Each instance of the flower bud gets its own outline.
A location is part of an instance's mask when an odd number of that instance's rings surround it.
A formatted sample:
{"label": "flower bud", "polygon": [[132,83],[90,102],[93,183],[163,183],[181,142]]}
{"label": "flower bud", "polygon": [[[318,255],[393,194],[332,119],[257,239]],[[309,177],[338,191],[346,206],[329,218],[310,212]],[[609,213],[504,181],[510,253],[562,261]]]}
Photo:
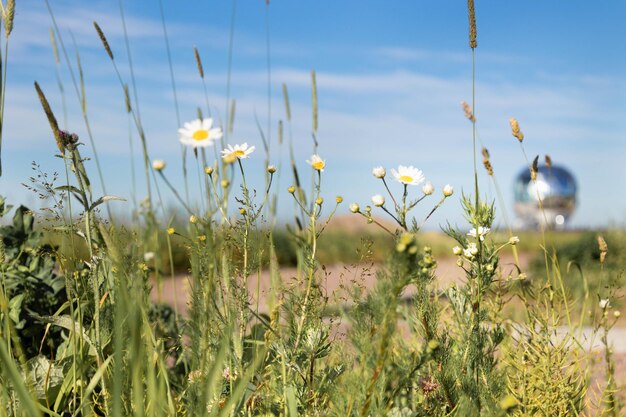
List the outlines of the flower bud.
{"label": "flower bud", "polygon": [[163,170],[165,168],[166,164],[163,160],[157,159],[152,162],[152,168],[156,171],[158,172]]}
{"label": "flower bud", "polygon": [[379,194],[372,196],[371,200],[374,205],[374,206],[379,207],[383,206],[385,202],[385,200],[383,196]]}
{"label": "flower bud", "polygon": [[452,196],[454,191],[452,186],[449,184],[447,184],[443,189],[443,194],[445,198]]}
{"label": "flower bud", "polygon": [[615,318],[619,318],[621,316],[621,312],[616,310],[613,314]]}
{"label": "flower bud", "polygon": [[277,171],[277,167],[274,165],[268,165],[267,168],[267,172],[271,174],[275,173]]}
{"label": "flower bud", "polygon": [[294,187],[293,185],[289,187],[288,190],[289,193],[294,194],[296,190],[295,185]]}
{"label": "flower bud", "polygon": [[228,188],[230,184],[230,181],[226,179],[223,179],[221,182],[221,186],[224,188]]}
{"label": "flower bud", "polygon": [[341,196],[337,196],[336,198],[336,202],[337,204],[341,204],[343,201],[343,197]]}
{"label": "flower bud", "polygon": [[386,176],[386,172],[384,168],[381,166],[373,168],[372,173],[375,177],[381,179],[385,177]]}
{"label": "flower bud", "polygon": [[599,305],[600,309],[604,310],[609,308],[611,307],[610,304],[609,299],[602,299],[599,301]]}
{"label": "flower bud", "polygon": [[358,204],[356,203],[351,203],[349,206],[350,211],[353,213],[358,213],[360,210],[360,208]]}
{"label": "flower bud", "polygon": [[315,204],[321,206],[323,204],[324,200],[322,197],[319,197],[315,200]]}
{"label": "flower bud", "polygon": [[198,221],[198,219],[196,215],[191,215],[189,219],[189,222],[192,224],[196,224]]}
{"label": "flower bud", "polygon": [[432,184],[433,183],[427,182],[429,183],[424,184],[422,188],[422,193],[423,191],[424,195],[430,195],[434,193],[434,188]]}
{"label": "flower bud", "polygon": [[454,246],[456,247],[453,247],[452,251],[454,255],[461,255],[462,251],[462,248],[458,246]]}
{"label": "flower bud", "polygon": [[206,166],[204,169],[205,174],[208,175],[212,175],[213,171],[214,171],[213,167],[209,166]]}
{"label": "flower bud", "polygon": [[520,240],[517,236],[513,236],[509,239],[508,243],[513,246],[520,242]]}
{"label": "flower bud", "polygon": [[173,235],[175,233],[175,229],[173,227],[169,227],[167,230],[167,234],[169,235]]}

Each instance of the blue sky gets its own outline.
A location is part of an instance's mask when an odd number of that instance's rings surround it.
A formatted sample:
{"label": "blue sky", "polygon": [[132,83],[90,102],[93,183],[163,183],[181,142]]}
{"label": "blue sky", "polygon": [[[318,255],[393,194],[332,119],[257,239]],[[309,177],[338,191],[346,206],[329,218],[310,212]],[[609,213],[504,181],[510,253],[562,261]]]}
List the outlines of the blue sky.
{"label": "blue sky", "polygon": [[[254,115],[267,127],[266,11],[269,15],[271,46],[271,122],[275,164],[288,153],[276,145],[276,124],[286,118],[281,93],[282,82],[288,85],[292,102],[294,144],[302,172],[309,172],[304,161],[311,155],[310,70],[316,69],[319,100],[319,152],[327,161],[323,194],[328,200],[341,193],[348,202],[368,203],[371,195],[384,191],[371,175],[372,166],[416,165],[439,190],[448,182],[458,191],[472,189],[471,128],[458,103],[471,100],[471,57],[465,1],[272,1],[267,11],[264,0],[238,0],[236,7],[233,52],[231,97],[238,100],[233,143],[246,141],[262,149]],[[489,149],[508,212],[512,214],[512,181],[525,164],[516,140],[509,134],[508,117],[517,117],[526,136],[525,145],[528,156],[549,154],[555,162],[571,168],[578,179],[580,204],[571,222],[576,226],[624,225],[626,218],[626,194],[622,193],[626,176],[624,118],[626,114],[626,55],[624,51],[626,3],[620,1],[588,2],[527,1],[523,2],[477,0],[478,46],[476,53],[476,109],[480,139]],[[37,197],[20,185],[31,175],[30,164],[34,160],[46,171],[62,170],[58,159],[53,157],[56,148],[33,88],[35,79],[41,84],[60,120],[63,114],[48,31],[52,24],[44,2],[37,0],[18,0],[14,31],[10,40],[6,111],[2,156],[4,173],[0,180],[0,193],[11,201],[38,204]],[[118,1],[51,1],[71,62],[75,66],[73,36],[84,67],[89,115],[110,194],[130,196],[129,129],[122,92],[113,69],[91,24],[95,19],[105,31],[124,79],[130,80]],[[204,97],[192,50],[198,46],[203,61],[213,115],[224,115],[225,107],[229,33],[233,3],[229,1],[163,1],[182,121],[195,119],[197,106],[204,106]],[[159,1],[124,1],[141,111],[152,157],[166,159],[168,176],[182,188],[176,115],[159,11]],[[65,90],[68,127],[88,142],[67,65],[62,61],[58,68]],[[457,198],[449,200],[430,222],[433,228],[446,221],[464,222]],[[285,191],[291,181],[285,168],[277,188],[285,217],[292,210]],[[249,163],[250,177],[261,176],[263,155],[259,151]],[[482,190],[488,198],[495,198],[494,188],[481,169]],[[435,199],[417,208],[418,219],[430,210]],[[137,135],[133,135],[136,152],[139,148]]]}

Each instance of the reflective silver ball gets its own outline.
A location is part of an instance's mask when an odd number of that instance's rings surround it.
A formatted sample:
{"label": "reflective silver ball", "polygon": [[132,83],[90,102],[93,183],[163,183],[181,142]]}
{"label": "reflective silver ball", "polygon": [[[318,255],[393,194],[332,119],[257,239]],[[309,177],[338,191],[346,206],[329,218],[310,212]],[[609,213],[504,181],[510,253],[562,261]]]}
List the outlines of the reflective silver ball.
{"label": "reflective silver ball", "polygon": [[575,178],[566,168],[555,165],[549,167],[545,165],[539,165],[536,181],[531,181],[531,176],[528,168],[523,169],[516,178],[514,184],[515,212],[525,227],[536,227],[545,222],[549,228],[562,228],[575,209],[577,196],[577,186]]}

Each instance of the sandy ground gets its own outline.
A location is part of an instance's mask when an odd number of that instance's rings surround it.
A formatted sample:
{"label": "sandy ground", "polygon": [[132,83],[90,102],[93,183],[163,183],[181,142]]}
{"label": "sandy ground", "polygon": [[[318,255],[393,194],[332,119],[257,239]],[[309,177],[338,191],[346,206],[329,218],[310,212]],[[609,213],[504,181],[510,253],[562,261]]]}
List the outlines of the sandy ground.
{"label": "sandy ground", "polygon": [[[337,303],[341,303],[345,295],[343,286],[355,282],[362,284],[365,289],[372,289],[376,280],[375,266],[350,266],[334,265],[319,270],[322,284],[327,296]],[[181,314],[186,314],[189,289],[188,277],[181,275],[173,279],[164,278],[160,292],[155,286],[152,295],[154,301],[160,300],[176,306]],[[616,380],[623,389],[626,383],[626,327],[615,327],[610,334],[609,342],[615,352],[616,372]],[[453,282],[462,282],[464,278],[463,270],[458,267],[454,258],[438,259],[436,274],[439,287],[443,288]],[[258,276],[253,276],[248,279],[249,294],[256,294],[258,286],[260,296],[259,301],[260,311],[266,311],[266,303],[270,288],[270,276],[268,271],[264,271]],[[591,328],[584,328],[580,340],[585,348],[592,348],[597,351],[599,360],[603,356],[598,336],[594,337]],[[515,272],[514,259],[509,255],[504,255],[501,259],[500,265],[504,273]],[[296,268],[282,268],[281,277],[284,282],[288,283],[296,277]],[[594,379],[602,381],[604,372],[602,361],[598,360],[594,368]],[[526,254],[520,254],[520,268],[526,271],[530,260]],[[410,296],[412,290],[408,289],[405,296]],[[569,329],[563,328],[561,332],[565,333]],[[626,390],[622,389],[622,395],[626,395]],[[256,300],[252,300],[252,305],[256,304]]]}

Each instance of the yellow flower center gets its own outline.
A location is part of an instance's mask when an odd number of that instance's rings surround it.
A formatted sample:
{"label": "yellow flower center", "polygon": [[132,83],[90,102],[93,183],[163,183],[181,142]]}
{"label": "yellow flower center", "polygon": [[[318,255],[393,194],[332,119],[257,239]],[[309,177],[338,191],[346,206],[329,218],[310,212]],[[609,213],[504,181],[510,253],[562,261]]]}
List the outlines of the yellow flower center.
{"label": "yellow flower center", "polygon": [[209,133],[207,130],[201,129],[200,130],[196,130],[192,135],[192,138],[197,141],[201,141],[206,139],[209,137]]}
{"label": "yellow flower center", "polygon": [[245,152],[241,150],[234,150],[233,153],[234,156],[238,158],[245,156]]}
{"label": "yellow flower center", "polygon": [[312,167],[317,170],[321,170],[323,169],[325,165],[324,161],[317,161],[312,163]]}
{"label": "yellow flower center", "polygon": [[405,183],[409,183],[413,182],[413,178],[411,176],[403,175],[404,176],[400,176],[399,181]]}

